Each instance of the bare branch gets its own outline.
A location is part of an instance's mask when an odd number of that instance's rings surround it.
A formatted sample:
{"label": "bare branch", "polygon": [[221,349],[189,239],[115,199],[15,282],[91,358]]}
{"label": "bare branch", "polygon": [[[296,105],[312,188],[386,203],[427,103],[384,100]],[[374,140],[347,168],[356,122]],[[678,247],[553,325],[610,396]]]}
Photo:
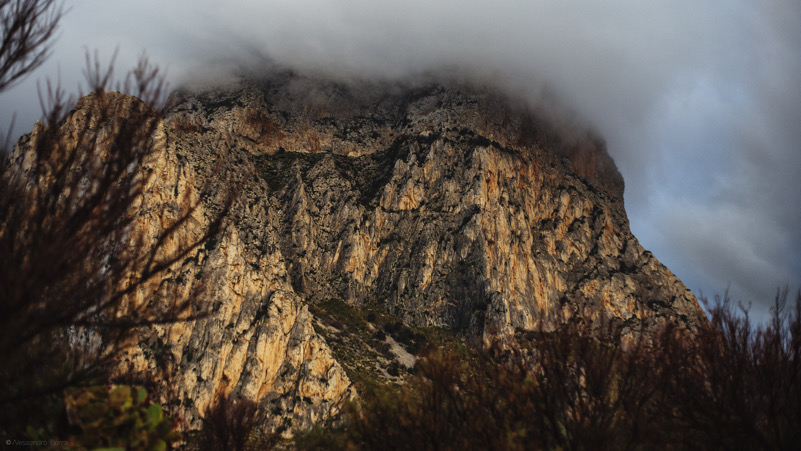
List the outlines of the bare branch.
{"label": "bare branch", "polygon": [[55,0],[0,0],[0,50],[0,91],[4,91],[25,76],[40,66],[48,58],[54,36],[64,12],[62,4]]}
{"label": "bare branch", "polygon": [[[0,405],[51,394],[68,384],[75,384],[108,373],[141,327],[198,319],[207,313],[202,306],[206,279],[196,281],[185,290],[177,284],[162,286],[172,268],[222,231],[235,194],[214,193],[222,208],[205,214],[204,225],[191,236],[185,233],[212,189],[201,187],[197,196],[184,195],[182,205],[153,205],[163,227],[154,237],[138,223],[143,196],[153,179],[148,168],[163,149],[157,138],[162,116],[153,106],[162,99],[164,83],[159,71],[144,58],[120,87],[129,89],[150,103],[104,90],[112,83],[112,68],[87,55],[86,78],[94,92],[83,98],[75,109],[64,115],[69,102],[60,87],[48,82],[40,97],[46,117],[29,136],[22,139],[13,153],[3,158],[0,176],[0,287],[0,326],[5,332],[0,338]],[[103,346],[95,352],[82,353],[81,347],[69,345],[79,329],[83,335],[98,337]],[[53,361],[51,367],[41,367],[43,358]]]}

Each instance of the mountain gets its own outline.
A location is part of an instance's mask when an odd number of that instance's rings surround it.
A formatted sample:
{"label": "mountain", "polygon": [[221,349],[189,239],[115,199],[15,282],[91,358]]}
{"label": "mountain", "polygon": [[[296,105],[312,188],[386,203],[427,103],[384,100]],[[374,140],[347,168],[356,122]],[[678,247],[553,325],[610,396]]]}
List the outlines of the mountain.
{"label": "mountain", "polygon": [[[199,235],[221,205],[217,193],[235,186],[239,193],[227,231],[174,266],[160,283],[187,288],[203,282],[211,302],[208,316],[193,321],[148,327],[127,356],[125,364],[136,370],[164,376],[193,427],[199,427],[202,412],[216,396],[232,394],[258,401],[271,416],[272,426],[288,434],[336,414],[344,401],[358,395],[353,383],[366,377],[395,382],[402,367],[412,367],[419,344],[442,334],[473,346],[511,345],[508,339],[523,331],[550,330],[566,321],[617,322],[630,334],[652,331],[668,321],[692,330],[706,319],[693,294],[631,234],[624,207],[622,179],[601,138],[551,122],[545,113],[487,87],[445,80],[405,84],[343,81],[277,71],[262,79],[246,79],[221,87],[174,94],[154,136],[158,152],[144,167],[153,174],[140,205],[136,227],[154,241],[165,228],[160,206],[201,201],[182,237],[175,237],[174,247]],[[92,95],[80,101],[62,127],[93,105]],[[109,94],[122,106],[133,102],[119,94]],[[202,191],[209,183],[219,190]]]}

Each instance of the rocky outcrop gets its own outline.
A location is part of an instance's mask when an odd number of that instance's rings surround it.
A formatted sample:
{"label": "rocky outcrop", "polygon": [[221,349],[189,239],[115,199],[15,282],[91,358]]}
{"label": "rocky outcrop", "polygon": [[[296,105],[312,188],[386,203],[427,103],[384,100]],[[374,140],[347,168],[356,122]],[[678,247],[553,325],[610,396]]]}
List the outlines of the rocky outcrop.
{"label": "rocky outcrop", "polygon": [[[306,304],[294,291],[274,232],[269,226],[270,220],[264,212],[248,212],[248,217],[242,216],[243,198],[236,224],[171,268],[158,285],[179,285],[187,293],[200,284],[208,303],[195,309],[209,315],[196,320],[149,328],[127,356],[124,368],[158,374],[171,385],[171,402],[180,402],[192,428],[199,428],[202,413],[218,396],[241,397],[258,401],[265,412],[270,412],[268,429],[289,435],[337,413],[345,400],[354,395],[351,383],[324,340],[313,330],[312,317]],[[163,251],[167,254],[202,235],[219,204],[219,197],[210,192],[201,192],[201,187],[219,186],[221,191],[228,191],[237,178],[231,172],[237,165],[227,165],[228,177],[209,172],[221,158],[232,157],[219,149],[220,142],[203,149],[183,147],[181,134],[171,127],[169,119],[156,132],[165,150],[155,154],[144,168],[153,173],[145,192],[136,225],[153,243],[176,218],[169,213],[186,211],[185,205],[197,205],[188,224]],[[145,297],[154,291],[144,289],[137,294]]]}
{"label": "rocky outcrop", "polygon": [[[174,133],[159,114],[137,99],[116,93],[95,92],[81,99],[73,111],[58,125],[54,148],[47,151],[58,164],[38,180],[49,184],[63,167],[78,177],[104,170],[104,165],[120,163],[109,154],[120,150],[114,140],[131,139],[133,131],[146,130],[144,159],[122,158],[143,181],[142,194],[133,204],[134,218],[122,232],[114,228],[115,237],[95,237],[97,241],[107,240],[108,258],[120,258],[119,253],[134,249],[146,259],[149,249],[158,249],[155,261],[166,261],[184,249],[193,250],[159,275],[163,276],[142,284],[121,302],[123,307],[106,311],[106,316],[139,312],[139,306],[156,310],[187,297],[205,303],[190,306],[188,316],[202,315],[197,319],[140,328],[119,362],[118,373],[139,380],[138,374],[162,384],[163,401],[178,407],[192,428],[200,428],[202,414],[218,396],[242,397],[258,401],[271,414],[267,432],[276,431],[289,435],[337,413],[344,401],[354,395],[351,383],[324,340],[314,331],[312,317],[306,304],[294,291],[277,243],[269,242],[278,236],[261,227],[229,227],[197,249],[191,245],[205,234],[220,207],[222,197],[211,191],[208,169],[214,168],[216,149],[207,149],[208,153],[187,154],[173,138]],[[34,167],[33,150],[49,131],[39,123],[33,133],[22,138],[10,160],[16,176],[24,178]],[[93,194],[90,178],[65,185],[87,189],[85,195]],[[67,159],[75,166],[95,168],[90,170],[69,170],[61,160]],[[218,187],[227,187],[234,177],[215,180]],[[84,149],[72,160],[66,156],[76,147]],[[252,222],[268,224],[266,217],[254,216]],[[136,278],[140,266],[131,266],[130,278]],[[126,277],[110,282],[126,287]],[[68,192],[57,203],[69,202]],[[98,337],[90,332],[81,332],[88,337]],[[175,234],[167,232],[178,224]]]}
{"label": "rocky outcrop", "polygon": [[[254,172],[248,183],[248,226],[263,230],[267,223],[285,261],[294,292],[310,303],[334,296],[356,305],[376,302],[408,323],[423,326],[447,326],[461,331],[464,335],[489,341],[518,329],[530,330],[572,318],[617,318],[634,328],[652,327],[670,317],[692,327],[703,315],[690,291],[636,241],[629,229],[622,198],[623,182],[602,142],[588,134],[559,132],[522,105],[488,89],[443,83],[410,87],[338,83],[280,73],[263,82],[251,81],[182,98],[171,109],[171,119],[188,133],[177,134],[175,140],[187,148],[213,148],[218,141],[238,155],[243,172]],[[263,214],[268,222],[251,222]]]}
{"label": "rocky outcrop", "polygon": [[[201,185],[236,186],[240,192],[228,231],[174,266],[162,283],[186,288],[205,283],[211,315],[189,322],[151,328],[127,358],[136,369],[167,374],[193,425],[216,394],[232,394],[258,400],[272,415],[274,428],[284,427],[288,433],[335,414],[344,399],[354,395],[351,381],[324,337],[335,338],[340,329],[318,324],[309,309],[336,301],[353,307],[376,309],[401,319],[407,326],[445,326],[476,345],[487,345],[521,331],[548,329],[570,319],[619,321],[629,330],[651,330],[668,320],[693,329],[705,317],[692,293],[631,235],[623,204],[623,182],[602,141],[589,134],[557,129],[523,104],[486,88],[443,82],[417,85],[342,83],[280,71],[261,81],[247,80],[226,87],[175,96],[155,135],[161,149],[145,167],[154,173],[140,207],[137,226],[154,240],[165,228],[165,210],[155,206],[201,203],[185,233],[187,239],[200,234],[219,204],[214,194],[200,193]],[[367,333],[359,343],[367,343],[372,325],[359,325]]]}

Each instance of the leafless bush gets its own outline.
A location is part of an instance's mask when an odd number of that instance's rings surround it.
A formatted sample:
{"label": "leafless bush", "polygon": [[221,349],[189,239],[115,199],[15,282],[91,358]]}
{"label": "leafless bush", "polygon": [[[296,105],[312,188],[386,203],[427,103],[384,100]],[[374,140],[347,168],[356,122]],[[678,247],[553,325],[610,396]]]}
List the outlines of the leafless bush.
{"label": "leafless bush", "polygon": [[0,91],[4,91],[41,65],[49,55],[52,41],[63,13],[63,9],[60,3],[55,0],[0,0]]}
{"label": "leafless bush", "polygon": [[700,444],[731,449],[801,449],[801,371],[801,291],[796,295],[795,306],[787,307],[788,293],[786,289],[777,293],[772,310],[771,320],[767,324],[753,325],[746,309],[736,310],[728,296],[718,297],[712,302],[703,301],[709,313],[710,325],[702,329],[696,339],[685,343],[680,352],[665,353],[666,365],[672,376],[670,387],[664,393],[666,403],[675,407],[676,425],[688,441],[682,445],[692,447]]}
{"label": "leafless bush", "polygon": [[[161,218],[163,226],[153,238],[137,226],[137,216],[145,191],[152,179],[147,167],[160,150],[154,137],[161,115],[156,104],[163,96],[163,83],[158,71],[143,58],[121,85],[147,102],[104,91],[111,86],[111,68],[105,69],[88,57],[86,74],[92,94],[83,100],[82,107],[65,115],[71,104],[61,89],[50,84],[40,97],[46,117],[31,134],[23,137],[14,152],[0,156],[0,325],[0,423],[4,432],[23,430],[34,421],[57,416],[43,400],[58,398],[62,388],[104,379],[120,354],[131,343],[138,327],[186,320],[202,314],[202,283],[196,284],[188,296],[177,287],[163,287],[162,279],[171,267],[221,231],[234,194],[216,196],[221,208],[216,208],[201,233],[189,239],[180,238],[205,198],[213,198],[211,190],[202,188],[196,201],[184,195],[178,205],[158,206],[151,212]],[[0,1],[3,46],[0,52],[0,91],[41,64],[62,11],[54,1]]]}
{"label": "leafless bush", "polygon": [[[589,326],[579,323],[570,323],[553,333],[541,334],[533,340],[536,364],[530,374],[537,382],[539,387],[533,399],[540,421],[538,434],[544,441],[545,446],[569,449],[619,449],[658,441],[660,436],[655,417],[661,407],[657,396],[666,385],[666,374],[659,370],[658,357],[648,336],[629,337],[625,349],[622,328],[613,322],[608,322],[593,330]],[[669,328],[658,338],[672,336]]]}
{"label": "leafless bush", "polygon": [[237,399],[229,396],[218,395],[213,404],[208,407],[204,414],[204,428],[201,436],[203,440],[203,449],[218,451],[245,450],[248,442],[254,439],[253,435],[254,429],[263,421],[256,403],[248,399],[241,398]]}
{"label": "leafless bush", "polygon": [[416,376],[406,385],[395,389],[367,390],[361,404],[347,407],[344,426],[328,431],[317,431],[298,440],[300,448],[375,449],[715,449],[801,449],[801,400],[799,396],[801,335],[801,293],[791,311],[787,309],[787,291],[776,297],[773,319],[768,324],[754,327],[745,312],[735,312],[726,296],[709,305],[710,320],[697,335],[679,327],[668,326],[660,333],[629,338],[623,347],[621,328],[611,322],[595,328],[581,323],[569,323],[553,332],[522,333],[519,351],[495,349],[487,354],[436,351],[419,361]]}
{"label": "leafless bush", "polygon": [[409,384],[396,389],[372,389],[363,394],[364,405],[350,405],[346,411],[346,424],[342,429],[325,437],[315,436],[313,446],[301,439],[300,447],[354,447],[360,449],[562,449],[585,448],[596,449],[623,448],[635,443],[648,443],[653,429],[649,413],[658,408],[656,395],[663,382],[659,377],[642,377],[653,365],[652,356],[645,351],[645,346],[631,345],[626,352],[610,343],[621,337],[618,329],[610,325],[603,331],[608,342],[602,342],[589,335],[589,327],[573,323],[555,332],[531,334],[527,339],[535,346],[534,367],[525,355],[497,348],[487,353],[436,350],[418,362],[416,374]]}

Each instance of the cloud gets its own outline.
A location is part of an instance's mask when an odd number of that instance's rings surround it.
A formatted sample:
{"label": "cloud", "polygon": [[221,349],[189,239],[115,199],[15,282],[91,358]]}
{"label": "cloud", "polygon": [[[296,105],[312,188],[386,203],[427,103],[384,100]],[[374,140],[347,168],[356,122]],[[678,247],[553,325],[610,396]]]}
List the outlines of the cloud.
{"label": "cloud", "polygon": [[[560,1],[409,0],[404,2],[298,0],[293,2],[196,0],[117,2],[89,0],[73,3],[47,73],[58,63],[68,88],[79,78],[84,46],[109,56],[119,46],[119,67],[131,66],[139,51],[146,49],[154,61],[168,68],[173,83],[216,80],[239,70],[257,67],[259,59],[266,56],[284,65],[346,77],[402,79],[445,68],[496,84],[517,96],[536,102],[544,88],[558,96],[603,135],[627,183],[626,203],[635,235],[697,292],[723,291],[731,281],[732,295],[757,302],[771,299],[776,283],[801,286],[801,130],[797,119],[801,116],[801,13],[794,0],[750,0]],[[0,96],[0,101],[30,111],[30,90],[21,95],[22,89]],[[7,122],[5,105],[0,121]]]}

